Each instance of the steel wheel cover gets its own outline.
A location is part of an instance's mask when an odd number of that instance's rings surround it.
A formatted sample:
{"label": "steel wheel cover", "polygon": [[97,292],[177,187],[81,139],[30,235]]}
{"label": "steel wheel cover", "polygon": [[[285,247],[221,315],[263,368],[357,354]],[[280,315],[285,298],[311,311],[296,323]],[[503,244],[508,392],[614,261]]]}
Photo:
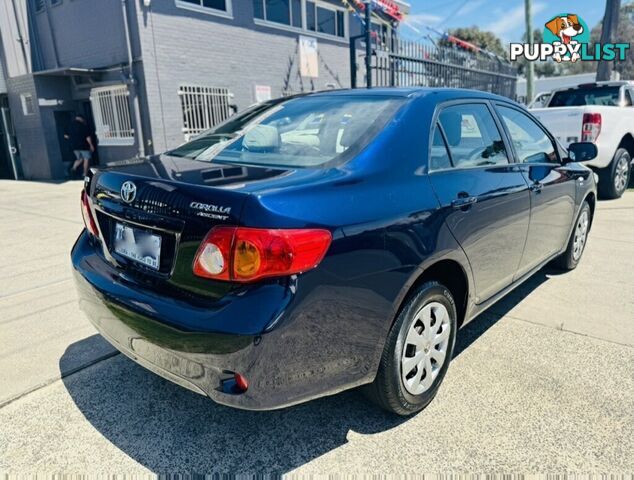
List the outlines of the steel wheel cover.
{"label": "steel wheel cover", "polygon": [[577,224],[575,228],[573,244],[573,258],[575,261],[579,260],[584,249],[585,244],[587,239],[589,223],[589,215],[587,210],[584,210],[578,219]]}
{"label": "steel wheel cover", "polygon": [[431,302],[420,309],[415,315],[406,338],[401,355],[401,376],[404,387],[411,395],[418,395],[428,390],[438,375],[445,362],[450,338],[451,323],[449,313],[446,307],[438,302]]}

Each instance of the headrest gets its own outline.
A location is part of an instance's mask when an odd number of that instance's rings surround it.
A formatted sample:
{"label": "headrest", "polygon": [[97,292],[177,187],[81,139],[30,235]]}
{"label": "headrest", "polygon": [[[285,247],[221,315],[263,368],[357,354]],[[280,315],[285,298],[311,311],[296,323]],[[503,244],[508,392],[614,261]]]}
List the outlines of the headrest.
{"label": "headrest", "polygon": [[440,121],[450,146],[455,146],[459,145],[461,141],[462,125],[462,115],[454,111],[445,111],[440,114]]}
{"label": "headrest", "polygon": [[345,126],[344,131],[341,137],[340,141],[340,145],[346,148],[351,146],[360,139],[363,133],[368,129],[368,125],[363,122],[358,121],[353,123],[349,123]]}
{"label": "headrest", "polygon": [[243,142],[243,146],[250,151],[271,151],[280,147],[280,136],[277,128],[269,125],[257,125],[248,130],[244,136]]}

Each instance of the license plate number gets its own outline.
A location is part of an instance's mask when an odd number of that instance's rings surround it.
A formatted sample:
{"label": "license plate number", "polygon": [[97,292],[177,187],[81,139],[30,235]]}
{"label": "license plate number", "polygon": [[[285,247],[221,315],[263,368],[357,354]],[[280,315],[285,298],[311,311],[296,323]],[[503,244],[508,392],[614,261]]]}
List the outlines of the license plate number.
{"label": "license plate number", "polygon": [[127,258],[140,263],[158,271],[160,264],[161,237],[140,229],[135,228],[116,222],[115,229],[114,248],[115,252]]}

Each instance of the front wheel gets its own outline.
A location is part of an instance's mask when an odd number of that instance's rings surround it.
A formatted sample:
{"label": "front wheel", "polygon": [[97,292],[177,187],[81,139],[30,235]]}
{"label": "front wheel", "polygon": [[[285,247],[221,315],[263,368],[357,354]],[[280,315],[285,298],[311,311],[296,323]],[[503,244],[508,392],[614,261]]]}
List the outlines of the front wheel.
{"label": "front wheel", "polygon": [[454,300],[449,290],[438,282],[430,281],[421,285],[408,301],[397,318],[388,335],[375,381],[365,389],[371,399],[384,409],[400,415],[408,415],[418,412],[430,403],[436,394],[447,370],[453,353],[457,327],[457,314]]}
{"label": "front wheel", "polygon": [[618,148],[610,165],[600,172],[599,192],[602,198],[611,199],[621,198],[629,183],[630,173],[631,156],[627,150],[623,148]]}
{"label": "front wheel", "polygon": [[572,270],[576,268],[582,256],[587,240],[588,234],[590,229],[592,213],[588,202],[584,201],[569,240],[566,251],[554,261],[556,266],[563,270]]}

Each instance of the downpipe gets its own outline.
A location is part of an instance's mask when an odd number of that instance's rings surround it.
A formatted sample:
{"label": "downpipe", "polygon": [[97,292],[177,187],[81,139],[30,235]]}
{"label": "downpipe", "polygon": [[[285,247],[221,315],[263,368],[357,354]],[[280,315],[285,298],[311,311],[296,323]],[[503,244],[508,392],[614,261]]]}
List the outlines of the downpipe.
{"label": "downpipe", "polygon": [[133,106],[135,122],[135,132],[138,136],[138,155],[141,159],[146,156],[145,139],[141,120],[140,109],[140,105],[138,91],[138,84],[133,73],[133,58],[130,34],[128,14],[127,8],[128,4],[128,0],[121,0],[122,9],[127,50],[128,62],[128,77],[127,82],[129,86]]}

